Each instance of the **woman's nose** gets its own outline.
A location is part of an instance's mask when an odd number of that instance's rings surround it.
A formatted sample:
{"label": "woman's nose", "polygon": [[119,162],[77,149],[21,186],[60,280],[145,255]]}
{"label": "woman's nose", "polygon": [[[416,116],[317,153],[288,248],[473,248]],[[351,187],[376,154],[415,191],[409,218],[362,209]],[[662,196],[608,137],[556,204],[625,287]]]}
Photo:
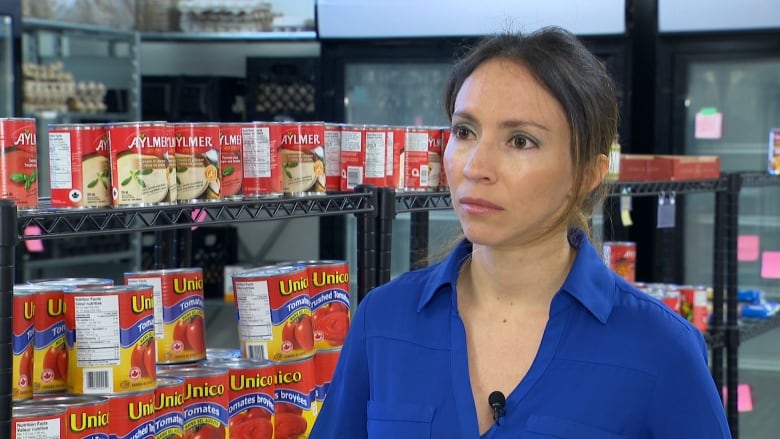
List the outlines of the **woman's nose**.
{"label": "woman's nose", "polygon": [[495,178],[495,150],[491,150],[490,144],[484,137],[476,141],[471,149],[467,153],[467,155],[463,170],[464,177],[470,180],[475,181],[483,180],[492,182]]}

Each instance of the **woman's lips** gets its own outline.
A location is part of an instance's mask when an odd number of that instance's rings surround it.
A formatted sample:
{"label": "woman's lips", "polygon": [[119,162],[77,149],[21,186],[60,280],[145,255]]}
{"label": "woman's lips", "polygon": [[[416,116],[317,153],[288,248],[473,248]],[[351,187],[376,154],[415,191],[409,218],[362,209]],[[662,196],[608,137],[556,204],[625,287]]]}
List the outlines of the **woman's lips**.
{"label": "woman's lips", "polygon": [[470,214],[488,214],[503,210],[504,209],[500,206],[480,198],[465,197],[460,199],[460,207],[466,212]]}

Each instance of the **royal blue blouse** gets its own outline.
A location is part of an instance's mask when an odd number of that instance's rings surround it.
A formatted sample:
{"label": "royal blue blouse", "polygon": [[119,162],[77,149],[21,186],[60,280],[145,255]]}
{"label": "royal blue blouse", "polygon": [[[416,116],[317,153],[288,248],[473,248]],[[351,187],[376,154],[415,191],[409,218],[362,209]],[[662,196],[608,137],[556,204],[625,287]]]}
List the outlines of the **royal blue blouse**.
{"label": "royal blue blouse", "polygon": [[[714,439],[731,437],[721,401],[707,366],[707,351],[701,333],[664,304],[639,291],[610,271],[582,232],[574,232],[569,241],[579,251],[567,279],[552,300],[550,314],[536,358],[527,374],[506,398],[505,414],[481,438],[573,438],[580,439],[657,438]],[[465,331],[457,309],[455,289],[459,268],[472,249],[465,240],[441,263],[402,275],[370,292],[358,307],[324,404],[310,437],[316,439],[375,439],[480,438],[469,375]]]}

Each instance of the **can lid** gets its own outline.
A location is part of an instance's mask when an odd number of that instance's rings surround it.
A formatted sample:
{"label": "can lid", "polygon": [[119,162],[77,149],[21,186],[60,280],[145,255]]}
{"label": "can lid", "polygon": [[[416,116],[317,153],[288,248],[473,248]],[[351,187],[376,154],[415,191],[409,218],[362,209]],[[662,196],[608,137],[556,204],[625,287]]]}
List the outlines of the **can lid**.
{"label": "can lid", "polygon": [[167,387],[180,385],[184,383],[184,379],[180,377],[174,376],[158,376],[156,379],[157,388],[163,387]]}
{"label": "can lid", "polygon": [[152,286],[145,284],[138,284],[136,285],[103,285],[79,287],[68,287],[63,289],[64,293],[79,293],[77,294],[86,293],[102,294],[123,293],[128,293],[152,290]]}
{"label": "can lid", "polygon": [[29,284],[51,286],[64,288],[67,287],[80,287],[102,285],[113,285],[114,283],[113,279],[103,278],[75,278],[56,278],[32,280],[28,281]]}
{"label": "can lid", "polygon": [[228,369],[221,367],[211,367],[189,366],[180,368],[170,369],[158,372],[158,377],[168,377],[191,378],[221,375],[227,373]]}
{"label": "can lid", "polygon": [[26,401],[22,401],[21,404],[15,404],[12,409],[12,417],[15,418],[38,417],[43,416],[64,414],[66,410],[66,406],[62,405],[53,405],[49,406],[45,405],[39,405],[26,404]]}
{"label": "can lid", "polygon": [[230,359],[226,358],[224,359],[208,359],[200,363],[204,367],[211,367],[231,369],[242,369],[261,368],[271,366],[275,364],[269,360],[259,359],[248,359],[244,358]]}
{"label": "can lid", "polygon": [[106,403],[109,399],[103,396],[91,395],[66,395],[58,394],[56,395],[37,395],[31,400],[27,400],[23,402],[24,405],[43,406],[62,406],[66,407],[71,406],[85,406],[104,403]]}
{"label": "can lid", "polygon": [[324,266],[345,265],[347,262],[344,260],[299,260],[301,261],[285,262],[276,264],[280,266],[289,265],[319,266]]}
{"label": "can lid", "polygon": [[243,278],[262,277],[282,275],[299,272],[305,272],[305,266],[285,264],[286,265],[272,265],[250,269],[246,271],[235,273],[231,276],[234,278]]}
{"label": "can lid", "polygon": [[34,295],[35,293],[44,292],[62,292],[62,288],[43,285],[31,284],[15,284],[13,287],[13,294],[20,296]]}
{"label": "can lid", "polygon": [[202,273],[202,268],[198,267],[194,267],[192,268],[181,268],[167,269],[145,270],[141,271],[125,272],[123,276],[159,276],[172,274],[193,273]]}

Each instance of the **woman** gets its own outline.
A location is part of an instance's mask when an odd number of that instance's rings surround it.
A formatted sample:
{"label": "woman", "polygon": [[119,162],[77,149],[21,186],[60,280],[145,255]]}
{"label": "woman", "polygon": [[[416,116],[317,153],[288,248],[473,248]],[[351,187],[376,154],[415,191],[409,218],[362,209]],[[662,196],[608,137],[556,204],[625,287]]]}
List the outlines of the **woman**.
{"label": "woman", "polygon": [[707,353],[701,333],[661,303],[640,292],[607,269],[589,240],[588,215],[603,193],[601,183],[608,167],[609,147],[616,134],[618,114],[612,83],[600,62],[572,35],[558,28],[546,28],[526,36],[503,34],[486,39],[455,66],[446,90],[445,108],[452,121],[451,137],[443,157],[454,208],[466,237],[442,263],[403,275],[369,293],[358,309],[324,406],[312,431],[312,438],[620,438],[730,438],[724,411],[706,363]]}

